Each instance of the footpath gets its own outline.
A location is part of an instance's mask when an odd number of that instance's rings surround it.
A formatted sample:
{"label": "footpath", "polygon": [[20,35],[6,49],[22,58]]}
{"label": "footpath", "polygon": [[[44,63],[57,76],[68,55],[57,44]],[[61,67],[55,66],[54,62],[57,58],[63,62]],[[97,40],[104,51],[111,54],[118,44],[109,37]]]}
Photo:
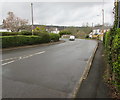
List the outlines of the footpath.
{"label": "footpath", "polygon": [[105,84],[103,78],[105,67],[104,60],[103,45],[100,41],[98,47],[98,48],[96,52],[95,56],[93,60],[93,62],[91,66],[91,68],[89,72],[88,77],[84,80],[83,81],[81,85],[79,90],[78,91],[76,98],[111,98],[109,95],[109,90],[107,86]]}

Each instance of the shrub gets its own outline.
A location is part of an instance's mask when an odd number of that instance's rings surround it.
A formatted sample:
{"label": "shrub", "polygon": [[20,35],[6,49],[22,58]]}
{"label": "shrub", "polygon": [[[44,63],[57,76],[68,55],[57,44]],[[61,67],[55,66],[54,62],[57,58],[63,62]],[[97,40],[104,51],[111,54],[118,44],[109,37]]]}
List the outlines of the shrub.
{"label": "shrub", "polygon": [[105,49],[107,57],[108,63],[110,66],[112,70],[112,73],[115,73],[115,80],[112,80],[115,82],[116,88],[117,86],[120,90],[120,29],[111,29],[110,31],[105,34],[104,41]]}
{"label": "shrub", "polygon": [[53,33],[49,33],[50,37],[51,42],[52,41],[56,41],[54,42],[59,41],[60,35],[58,34]]}
{"label": "shrub", "polygon": [[[25,34],[23,35],[19,35],[16,33],[12,36],[13,35],[9,36],[10,35],[7,31],[6,35],[7,33],[7,36],[2,36],[1,35],[0,40],[2,40],[2,46],[3,48],[12,47],[18,46],[29,45],[33,44],[46,43],[50,42],[51,40],[56,41],[60,40],[59,39],[59,34],[49,33],[51,34],[39,32],[35,32],[35,35],[30,35],[30,31],[28,34],[27,30],[25,33],[25,31],[20,34]],[[15,35],[16,34],[18,35]]]}
{"label": "shrub", "polygon": [[21,32],[1,32],[2,34],[2,36],[6,36],[17,35],[21,35]]}
{"label": "shrub", "polygon": [[47,33],[41,33],[37,35],[42,37],[42,41],[43,43],[47,43],[50,42],[50,35]]}
{"label": "shrub", "polygon": [[116,74],[118,77],[119,82],[120,80],[120,29],[116,29],[118,30],[115,32],[117,32],[113,40],[112,51],[112,58],[113,66],[113,70]]}
{"label": "shrub", "polygon": [[50,42],[50,37],[49,33],[44,31],[45,32],[39,32],[41,31],[37,32],[32,33],[37,36],[41,36],[42,38],[43,43],[46,43]]}
{"label": "shrub", "polygon": [[21,35],[32,35],[32,32],[30,31],[21,31]]}
{"label": "shrub", "polygon": [[1,40],[2,38],[2,48],[12,47],[19,46],[27,45],[36,44],[49,42],[47,41],[50,40],[49,38],[45,38],[48,39],[48,40],[42,39],[45,37],[37,36],[32,35],[34,36],[27,36],[21,35],[19,36],[4,36],[0,37]]}
{"label": "shrub", "polygon": [[69,31],[67,30],[63,30],[59,32],[60,36],[64,35],[68,35],[73,34]]}

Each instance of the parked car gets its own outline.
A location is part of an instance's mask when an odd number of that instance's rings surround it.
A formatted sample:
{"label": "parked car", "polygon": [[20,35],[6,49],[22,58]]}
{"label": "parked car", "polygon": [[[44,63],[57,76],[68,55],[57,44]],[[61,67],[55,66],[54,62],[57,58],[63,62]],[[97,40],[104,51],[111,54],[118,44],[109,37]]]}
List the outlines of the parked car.
{"label": "parked car", "polygon": [[70,41],[74,41],[75,40],[75,36],[70,36],[69,39]]}

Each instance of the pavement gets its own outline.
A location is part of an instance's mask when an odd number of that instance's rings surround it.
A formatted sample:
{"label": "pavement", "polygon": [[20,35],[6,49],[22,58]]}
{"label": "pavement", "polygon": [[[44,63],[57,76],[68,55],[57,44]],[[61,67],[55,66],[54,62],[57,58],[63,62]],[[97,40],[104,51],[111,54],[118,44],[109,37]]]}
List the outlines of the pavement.
{"label": "pavement", "polygon": [[3,98],[66,98],[73,97],[73,93],[75,93],[75,89],[80,80],[83,78],[83,74],[85,70],[89,60],[93,54],[97,44],[97,42],[93,40],[76,39],[75,41],[67,41],[63,43],[59,44],[43,46],[38,46],[30,48],[22,48],[11,50],[7,50],[2,52],[2,94]]}
{"label": "pavement", "polygon": [[107,86],[105,84],[103,78],[105,66],[103,65],[105,65],[104,62],[103,45],[102,42],[99,42],[99,45],[94,58],[92,65],[87,78],[84,80],[83,81],[80,88],[79,88],[76,98],[110,98],[109,94],[109,90]]}

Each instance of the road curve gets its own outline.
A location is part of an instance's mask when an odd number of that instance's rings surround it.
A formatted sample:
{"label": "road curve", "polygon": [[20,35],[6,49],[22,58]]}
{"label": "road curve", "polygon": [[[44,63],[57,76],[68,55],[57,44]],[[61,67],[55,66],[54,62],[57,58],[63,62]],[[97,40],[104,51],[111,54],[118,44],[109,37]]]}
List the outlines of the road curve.
{"label": "road curve", "polygon": [[3,51],[2,60],[2,84],[3,82],[2,88],[3,98],[65,98],[70,96],[74,89],[77,83],[80,79],[82,76],[85,69],[87,63],[95,48],[97,44],[97,42],[93,40],[89,40],[77,39],[74,41],[67,41],[63,43],[54,45],[44,46],[29,48],[23,48],[15,50],[5,51]]}

